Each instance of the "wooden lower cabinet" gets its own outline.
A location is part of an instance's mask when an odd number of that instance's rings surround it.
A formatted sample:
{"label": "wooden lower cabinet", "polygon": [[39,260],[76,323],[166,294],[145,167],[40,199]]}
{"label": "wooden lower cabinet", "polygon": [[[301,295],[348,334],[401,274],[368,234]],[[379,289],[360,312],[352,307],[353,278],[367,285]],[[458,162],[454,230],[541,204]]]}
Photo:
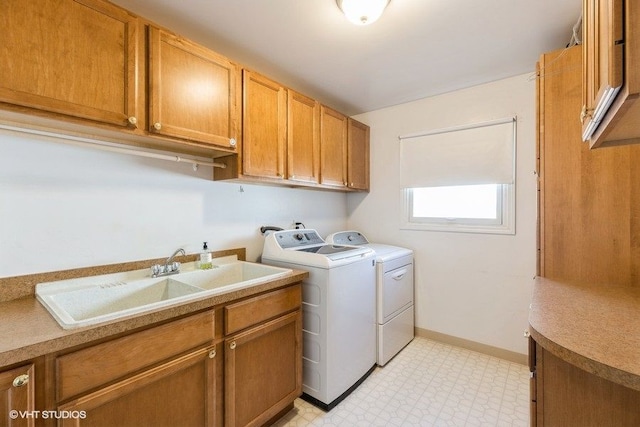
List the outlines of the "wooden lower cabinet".
{"label": "wooden lower cabinet", "polygon": [[289,406],[293,400],[301,394],[302,387],[301,320],[301,311],[299,310],[225,339],[225,426],[259,426],[264,424]]}
{"label": "wooden lower cabinet", "polygon": [[[296,284],[233,301],[206,311],[96,344],[47,356],[46,394],[38,406],[34,406],[34,392],[30,384],[22,389],[11,388],[15,377],[26,373],[33,377],[33,365],[0,373],[0,389],[6,397],[0,401],[0,426],[33,426],[33,419],[17,420],[12,425],[4,422],[9,409],[41,408],[64,416],[59,419],[35,420],[36,425],[69,427],[154,426],[167,427],[262,426],[293,407],[293,402],[302,392],[302,343],[301,284]],[[7,401],[21,407],[8,407]]]}
{"label": "wooden lower cabinet", "polygon": [[556,356],[536,343],[535,348],[535,364],[532,368],[533,374],[531,387],[532,401],[531,426],[629,427],[636,427],[640,425],[640,392],[612,382],[585,371]]}
{"label": "wooden lower cabinet", "polygon": [[120,426],[137,426],[144,425],[161,427],[188,426],[198,427],[215,425],[215,398],[213,394],[215,389],[215,348],[203,348],[143,372],[130,378],[88,394],[59,407],[58,412],[67,411],[78,416],[62,419],[61,426],[82,426],[103,427]]}
{"label": "wooden lower cabinet", "polygon": [[28,364],[28,365],[0,372],[0,425],[8,427],[31,427],[35,425],[35,418],[32,414],[35,409],[35,387],[34,364]]}

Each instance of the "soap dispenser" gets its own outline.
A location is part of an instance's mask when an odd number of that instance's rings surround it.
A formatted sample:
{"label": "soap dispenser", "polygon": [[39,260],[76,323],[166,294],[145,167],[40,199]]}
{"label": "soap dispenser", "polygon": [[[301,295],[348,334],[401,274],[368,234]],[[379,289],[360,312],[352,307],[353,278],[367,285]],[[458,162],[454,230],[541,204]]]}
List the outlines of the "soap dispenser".
{"label": "soap dispenser", "polygon": [[208,250],[207,242],[203,242],[203,249],[201,253],[200,254],[200,259],[199,268],[203,270],[210,269],[212,268],[212,258],[211,254]]}

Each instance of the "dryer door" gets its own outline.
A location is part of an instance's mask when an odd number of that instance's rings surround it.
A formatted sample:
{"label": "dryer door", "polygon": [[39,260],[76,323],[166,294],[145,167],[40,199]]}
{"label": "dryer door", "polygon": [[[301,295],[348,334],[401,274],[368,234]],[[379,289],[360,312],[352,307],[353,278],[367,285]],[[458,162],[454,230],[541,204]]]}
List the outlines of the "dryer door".
{"label": "dryer door", "polygon": [[382,298],[378,300],[378,323],[384,323],[412,304],[414,297],[413,263],[409,263],[384,273],[380,290]]}

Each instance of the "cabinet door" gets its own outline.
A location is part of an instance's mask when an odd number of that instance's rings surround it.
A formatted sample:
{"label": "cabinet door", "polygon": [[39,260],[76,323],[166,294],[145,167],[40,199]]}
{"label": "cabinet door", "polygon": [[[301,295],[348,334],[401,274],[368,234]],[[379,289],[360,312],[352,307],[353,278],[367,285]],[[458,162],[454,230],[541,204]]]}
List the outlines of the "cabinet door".
{"label": "cabinet door", "polygon": [[150,27],[149,38],[149,76],[150,80],[149,95],[149,131],[155,134],[183,139],[228,148],[234,148],[238,139],[239,107],[239,68],[226,58],[187,40],[156,28]]}
{"label": "cabinet door", "polygon": [[286,111],[286,90],[281,85],[254,72],[243,70],[243,95],[244,99],[243,108],[243,174],[251,176],[283,179],[285,172],[284,167],[287,116]]}
{"label": "cabinet door", "polygon": [[623,83],[624,55],[624,37],[623,0],[583,0],[583,33],[584,37],[583,78],[583,109],[581,117],[583,125],[583,139],[588,139],[602,119]]}
{"label": "cabinet door", "polygon": [[138,71],[138,19],[126,11],[106,2],[98,0],[42,0],[36,1],[4,0],[1,7],[0,23],[0,102],[72,116],[124,127],[135,122],[138,91],[136,79]]}
{"label": "cabinet door", "polygon": [[288,180],[299,181],[313,183],[319,183],[319,134],[320,130],[319,125],[320,118],[319,113],[320,108],[318,102],[294,91],[288,90],[288,116],[287,139],[287,158]]}
{"label": "cabinet door", "polygon": [[345,187],[347,178],[346,174],[347,166],[347,117],[340,113],[325,106],[321,106],[321,139],[320,143],[321,159],[321,184],[340,187]]}
{"label": "cabinet door", "polygon": [[[35,410],[35,402],[34,397],[35,389],[33,381],[35,379],[34,372],[34,364],[29,365],[6,371],[0,373],[0,425],[11,427],[30,427],[35,425],[35,417],[31,416],[27,417],[25,412],[31,412]],[[11,411],[18,411],[17,415]]]}
{"label": "cabinet door", "polygon": [[301,311],[298,310],[229,338],[225,340],[225,426],[257,426],[262,425],[283,410],[302,392]]}
{"label": "cabinet door", "polygon": [[81,414],[76,418],[62,419],[60,425],[64,427],[80,427],[143,426],[172,427],[176,426],[189,427],[213,426],[215,418],[215,351],[212,347],[196,351],[163,364],[69,402],[59,407],[58,411],[68,411]]}
{"label": "cabinet door", "polygon": [[347,168],[348,174],[348,184],[349,188],[357,190],[369,190],[369,170],[370,130],[369,126],[352,119],[348,119],[348,164]]}
{"label": "cabinet door", "polygon": [[537,382],[536,400],[537,412],[536,420],[537,426],[570,426],[593,427],[609,426],[624,427],[635,427],[640,425],[640,391],[617,384],[587,372],[561,359],[537,344],[536,352],[537,358],[536,370]]}

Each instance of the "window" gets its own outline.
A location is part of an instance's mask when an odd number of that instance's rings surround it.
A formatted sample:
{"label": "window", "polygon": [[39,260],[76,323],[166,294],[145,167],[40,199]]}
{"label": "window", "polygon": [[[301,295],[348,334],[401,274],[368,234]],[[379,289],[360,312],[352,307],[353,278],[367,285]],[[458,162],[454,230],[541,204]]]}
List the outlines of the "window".
{"label": "window", "polygon": [[406,229],[505,234],[515,234],[514,166],[515,162],[515,122],[513,117],[493,122],[419,134],[400,138],[402,195],[403,195],[401,228]]}

